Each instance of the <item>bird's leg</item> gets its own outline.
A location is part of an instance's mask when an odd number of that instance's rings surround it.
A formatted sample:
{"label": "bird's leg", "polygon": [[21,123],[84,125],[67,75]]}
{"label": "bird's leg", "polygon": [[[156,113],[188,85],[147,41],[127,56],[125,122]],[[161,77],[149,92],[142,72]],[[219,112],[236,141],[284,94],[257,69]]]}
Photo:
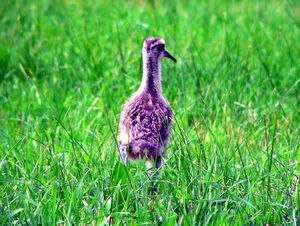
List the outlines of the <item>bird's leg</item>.
{"label": "bird's leg", "polygon": [[[157,169],[153,169],[153,164],[152,162],[148,163],[148,166],[147,164],[149,170],[151,170],[151,182],[152,186],[151,190],[151,194],[157,194],[158,188],[158,187],[154,180],[158,178],[160,174],[161,173],[157,170],[160,170],[162,167],[163,163],[162,158],[161,156],[157,156],[155,160],[154,159],[155,167]],[[149,168],[150,167],[152,168]]]}
{"label": "bird's leg", "polygon": [[157,157],[155,162],[156,164],[156,170],[160,170],[162,168],[163,164],[162,157],[160,156],[158,157]]}
{"label": "bird's leg", "polygon": [[147,173],[151,173],[149,174],[153,175],[153,162],[150,160],[146,160],[146,163]]}

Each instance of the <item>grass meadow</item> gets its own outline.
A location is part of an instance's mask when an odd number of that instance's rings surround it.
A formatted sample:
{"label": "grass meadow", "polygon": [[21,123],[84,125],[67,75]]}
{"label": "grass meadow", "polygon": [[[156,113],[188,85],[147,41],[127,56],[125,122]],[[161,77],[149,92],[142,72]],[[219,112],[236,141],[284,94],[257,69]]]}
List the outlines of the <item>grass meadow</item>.
{"label": "grass meadow", "polygon": [[[136,225],[295,225],[299,224],[300,127],[300,2],[296,0],[181,1],[177,0],[158,1],[130,0],[126,1],[34,0],[2,0],[0,6],[0,225],[39,225],[115,224]],[[177,65],[167,59],[163,60],[162,71],[163,91],[175,113],[174,126],[161,176],[155,181],[159,188],[158,194],[150,195],[151,182],[142,160],[125,167],[120,162],[116,147],[117,128],[121,106],[138,87],[141,80],[141,50],[143,39],[148,36],[159,36],[166,40],[168,50],[178,60]]]}

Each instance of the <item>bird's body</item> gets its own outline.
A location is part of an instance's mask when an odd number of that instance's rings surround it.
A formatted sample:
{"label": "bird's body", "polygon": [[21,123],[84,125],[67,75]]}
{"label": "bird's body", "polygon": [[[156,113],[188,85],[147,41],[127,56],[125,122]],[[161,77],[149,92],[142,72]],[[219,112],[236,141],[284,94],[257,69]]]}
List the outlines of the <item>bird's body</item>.
{"label": "bird's body", "polygon": [[154,160],[163,155],[164,148],[166,147],[169,136],[169,130],[172,123],[173,114],[169,105],[165,100],[160,93],[155,94],[151,94],[146,91],[142,91],[139,95],[135,95],[124,105],[122,115],[121,114],[119,141],[120,146],[126,146],[128,157],[134,160],[140,158],[145,158],[150,160]]}
{"label": "bird's body", "polygon": [[173,113],[169,104],[162,94],[161,82],[160,61],[164,56],[176,60],[164,49],[165,45],[164,39],[148,37],[144,42],[143,49],[143,78],[140,87],[125,104],[122,109],[119,126],[119,133],[118,137],[119,147],[119,151],[123,164],[126,164],[127,156],[131,159],[135,160],[140,158],[144,158],[150,162],[155,162],[155,166],[158,170],[162,164],[162,157],[168,141],[173,118]]}

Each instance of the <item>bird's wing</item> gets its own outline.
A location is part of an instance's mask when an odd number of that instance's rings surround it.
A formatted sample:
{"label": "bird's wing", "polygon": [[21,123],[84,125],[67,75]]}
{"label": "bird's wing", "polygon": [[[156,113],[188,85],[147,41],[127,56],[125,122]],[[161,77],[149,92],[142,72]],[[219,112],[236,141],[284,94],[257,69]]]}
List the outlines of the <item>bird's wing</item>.
{"label": "bird's wing", "polygon": [[122,161],[123,165],[127,166],[125,165],[127,165],[127,160],[128,156],[127,155],[127,151],[128,145],[123,144],[119,144],[118,148],[120,157]]}
{"label": "bird's wing", "polygon": [[143,105],[139,105],[132,109],[132,110],[129,114],[128,120],[130,137],[133,141],[133,139],[141,139],[146,140],[154,144],[164,144],[166,141],[169,135],[170,118],[168,110],[165,106],[155,105],[151,106]]}

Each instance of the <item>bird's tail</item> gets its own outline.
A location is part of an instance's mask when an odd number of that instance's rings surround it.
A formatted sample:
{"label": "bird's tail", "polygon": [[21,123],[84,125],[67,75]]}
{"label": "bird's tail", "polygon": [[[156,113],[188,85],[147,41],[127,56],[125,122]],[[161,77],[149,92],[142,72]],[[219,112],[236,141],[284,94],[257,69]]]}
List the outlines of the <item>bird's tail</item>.
{"label": "bird's tail", "polygon": [[153,144],[148,141],[141,139],[138,140],[133,140],[130,145],[129,150],[129,157],[133,159],[143,158],[145,157],[151,159],[155,159],[162,154],[158,144]]}

